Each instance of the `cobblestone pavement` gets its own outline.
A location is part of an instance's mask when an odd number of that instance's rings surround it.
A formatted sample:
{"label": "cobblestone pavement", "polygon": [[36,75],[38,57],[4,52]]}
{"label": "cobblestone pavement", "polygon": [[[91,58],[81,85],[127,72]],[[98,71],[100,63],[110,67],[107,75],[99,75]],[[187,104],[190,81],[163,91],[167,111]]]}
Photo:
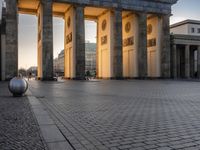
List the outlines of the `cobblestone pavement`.
{"label": "cobblestone pavement", "polygon": [[174,81],[164,81],[154,80],[150,81],[134,80],[129,81],[109,81],[91,82],[84,81],[48,82],[31,82],[31,92],[42,102],[49,112],[51,116],[56,123],[62,133],[75,150],[97,150],[116,150],[121,149],[126,150],[131,149],[136,150],[151,149],[168,150],[173,149],[196,150],[200,149],[200,82]]}
{"label": "cobblestone pavement", "polygon": [[8,82],[0,82],[0,150],[42,150],[46,149],[42,139],[40,135],[40,131],[37,122],[36,124],[36,120],[33,116],[32,112],[30,108],[29,103],[26,97],[19,98],[13,98],[7,89]]}

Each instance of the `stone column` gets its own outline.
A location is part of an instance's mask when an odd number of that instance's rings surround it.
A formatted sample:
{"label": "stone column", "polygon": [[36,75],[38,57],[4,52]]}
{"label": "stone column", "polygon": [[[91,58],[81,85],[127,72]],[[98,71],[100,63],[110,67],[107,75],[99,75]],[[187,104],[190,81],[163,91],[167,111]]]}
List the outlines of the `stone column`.
{"label": "stone column", "polygon": [[193,78],[194,76],[194,50],[191,49],[190,52],[190,77]]}
{"label": "stone column", "polygon": [[122,61],[123,63],[122,58],[123,60],[122,55],[122,11],[120,10],[115,9],[113,12],[113,30],[114,34],[113,41],[113,76],[115,79],[119,79],[123,77],[123,68],[122,68],[123,66]]}
{"label": "stone column", "polygon": [[162,20],[162,29],[163,33],[161,39],[162,43],[161,50],[161,77],[166,78],[170,78],[170,32],[169,19],[169,15],[163,15],[161,16]]}
{"label": "stone column", "polygon": [[0,51],[1,55],[0,53],[1,57],[0,55],[1,59],[0,57],[1,60],[0,65],[1,65],[0,69],[1,67],[0,75],[1,73],[0,78],[1,76],[0,80],[5,80],[5,58],[6,42],[6,8],[3,8],[2,11],[1,26],[1,32],[0,30],[1,36],[0,34],[1,38],[0,36],[1,40],[0,42],[1,48],[1,53]]}
{"label": "stone column", "polygon": [[137,14],[138,16],[138,76],[139,78],[143,78],[147,77],[147,14],[145,13],[141,13]]}
{"label": "stone column", "polygon": [[2,79],[2,48],[1,44],[2,38],[1,39],[2,32],[1,34],[2,30],[1,23],[0,24],[0,82]]}
{"label": "stone column", "polygon": [[99,76],[99,45],[98,47],[99,43],[99,30],[98,32],[100,25],[99,24],[99,20],[97,20],[96,23],[97,23],[97,27],[96,38],[96,75],[97,79]]}
{"label": "stone column", "polygon": [[76,67],[75,71],[76,71],[75,79],[85,79],[85,31],[84,14],[84,7],[80,6],[75,6],[75,18],[76,22],[75,29],[75,41],[76,45],[75,47],[76,63]]}
{"label": "stone column", "polygon": [[177,45],[175,44],[174,43],[172,51],[173,65],[173,77],[176,78],[177,78]]}
{"label": "stone column", "polygon": [[5,79],[8,80],[12,78],[13,77],[18,75],[18,13],[17,4],[17,0],[6,0],[6,44],[5,61]]}
{"label": "stone column", "polygon": [[186,45],[185,48],[185,76],[186,78],[190,78],[190,45]]}
{"label": "stone column", "polygon": [[199,44],[197,51],[197,78],[199,78],[200,80],[200,46]]}
{"label": "stone column", "polygon": [[40,75],[41,80],[52,80],[53,78],[53,27],[52,8],[52,0],[41,0],[41,1],[39,9],[39,27],[40,27],[38,36],[38,60],[40,60],[38,63],[38,72]]}
{"label": "stone column", "polygon": [[180,68],[181,64],[180,66],[180,53],[181,53],[179,48],[177,46],[177,76],[178,78],[181,77]]}

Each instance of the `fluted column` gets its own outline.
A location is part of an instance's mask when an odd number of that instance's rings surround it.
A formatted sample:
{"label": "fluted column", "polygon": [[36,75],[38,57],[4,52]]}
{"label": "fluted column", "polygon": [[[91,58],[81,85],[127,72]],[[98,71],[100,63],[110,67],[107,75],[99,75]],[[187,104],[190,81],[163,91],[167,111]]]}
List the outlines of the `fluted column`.
{"label": "fluted column", "polygon": [[138,16],[138,76],[139,78],[143,78],[147,77],[147,17],[146,13],[139,13]]}
{"label": "fluted column", "polygon": [[76,64],[75,73],[76,71],[75,79],[85,79],[85,31],[84,14],[84,7],[80,6],[75,6],[75,17],[76,21],[75,28],[75,44],[76,42],[75,50]]}
{"label": "fluted column", "polygon": [[177,46],[175,43],[173,46],[172,52],[173,66],[172,70],[173,68],[173,77],[176,78],[177,78]]}
{"label": "fluted column", "polygon": [[5,79],[8,80],[15,76],[17,76],[18,72],[18,15],[17,0],[6,0],[6,44],[5,61]]}
{"label": "fluted column", "polygon": [[0,52],[1,50],[0,54],[1,52],[0,56],[1,54],[0,58],[1,56],[0,65],[1,65],[0,69],[1,67],[0,72],[0,80],[5,80],[5,62],[6,58],[5,58],[6,42],[6,15],[5,17],[6,13],[6,8],[3,8],[2,11],[1,26],[1,30],[0,33],[1,31],[0,39],[1,37],[0,43],[1,47],[0,50],[1,48]]}
{"label": "fluted column", "polygon": [[52,8],[52,0],[41,0],[41,1],[38,12],[38,27],[39,25],[38,32],[39,32],[38,35],[38,77],[42,80],[52,80],[53,78],[53,27]]}
{"label": "fluted column", "polygon": [[190,77],[193,78],[194,76],[194,50],[190,50]]}
{"label": "fluted column", "polygon": [[114,44],[113,48],[114,46],[113,53],[113,77],[117,79],[119,79],[123,77],[123,68],[122,70],[123,65],[122,62],[123,64],[122,58],[123,60],[122,55],[122,11],[120,10],[115,9],[113,12],[114,16],[113,17],[113,28],[114,26],[113,30],[114,34],[113,41],[114,39],[113,43]]}
{"label": "fluted column", "polygon": [[179,47],[178,46],[177,44],[177,52],[176,50],[177,54],[176,52],[177,56],[177,77],[180,78],[181,76],[181,68],[180,70],[181,66],[180,61],[181,59],[180,58],[181,52]]}
{"label": "fluted column", "polygon": [[165,78],[169,78],[170,76],[170,32],[169,17],[171,16],[167,15],[163,15],[161,16],[162,20],[162,29],[163,33],[161,39],[162,43],[161,50],[161,77]]}
{"label": "fluted column", "polygon": [[200,46],[199,44],[197,51],[197,78],[199,78],[200,80]]}
{"label": "fluted column", "polygon": [[190,78],[190,45],[186,45],[185,48],[185,76],[186,78]]}
{"label": "fluted column", "polygon": [[99,28],[99,25],[100,27],[99,22],[98,20],[96,21],[97,25],[96,38],[96,76],[98,79],[99,75],[99,45],[98,47],[99,43],[99,30],[98,32]]}

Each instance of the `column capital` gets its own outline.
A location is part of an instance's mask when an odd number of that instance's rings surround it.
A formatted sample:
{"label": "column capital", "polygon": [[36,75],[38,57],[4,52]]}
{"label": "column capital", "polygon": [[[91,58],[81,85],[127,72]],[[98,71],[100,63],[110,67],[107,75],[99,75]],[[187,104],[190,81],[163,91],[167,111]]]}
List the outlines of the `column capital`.
{"label": "column capital", "polygon": [[49,2],[53,2],[53,0],[40,0],[40,2],[46,2],[44,3]]}
{"label": "column capital", "polygon": [[122,11],[122,8],[113,8],[112,11]]}
{"label": "column capital", "polygon": [[53,0],[40,0],[40,4],[44,5],[45,4],[49,3],[53,3]]}
{"label": "column capital", "polygon": [[145,12],[138,12],[134,13],[139,17],[142,17],[147,19],[147,13]]}
{"label": "column capital", "polygon": [[187,44],[185,46],[185,50],[189,50],[191,45]]}
{"label": "column capital", "polygon": [[84,8],[87,7],[83,4],[73,4],[72,6],[75,8]]}

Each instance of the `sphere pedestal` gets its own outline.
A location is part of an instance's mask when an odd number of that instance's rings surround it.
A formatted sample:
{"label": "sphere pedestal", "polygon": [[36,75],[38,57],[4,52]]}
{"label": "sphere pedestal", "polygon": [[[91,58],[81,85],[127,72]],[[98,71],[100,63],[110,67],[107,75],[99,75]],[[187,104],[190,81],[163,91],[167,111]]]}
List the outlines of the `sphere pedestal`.
{"label": "sphere pedestal", "polygon": [[28,88],[28,84],[26,80],[21,77],[14,77],[14,78],[10,80],[9,84],[8,88],[9,86],[9,91],[12,93],[14,97],[18,97],[23,96],[25,92],[26,92]]}

